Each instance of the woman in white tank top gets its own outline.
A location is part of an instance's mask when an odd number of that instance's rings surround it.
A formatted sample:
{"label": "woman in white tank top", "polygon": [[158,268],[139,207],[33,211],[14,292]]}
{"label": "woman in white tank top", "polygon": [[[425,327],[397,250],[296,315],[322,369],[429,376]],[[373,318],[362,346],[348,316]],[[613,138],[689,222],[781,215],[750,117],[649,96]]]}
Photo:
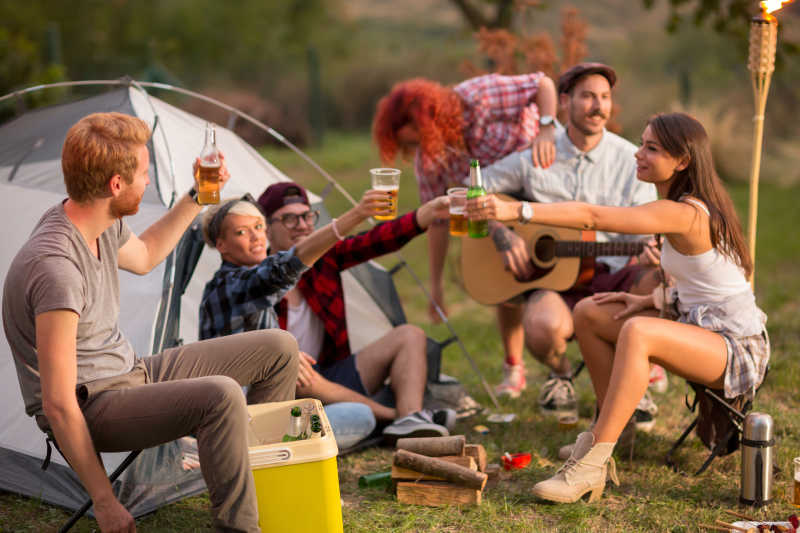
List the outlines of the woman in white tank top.
{"label": "woman in white tank top", "polygon": [[[599,415],[591,431],[579,434],[568,462],[552,478],[535,485],[534,495],[553,501],[572,503],[591,490],[593,498],[602,494],[608,471],[616,481],[611,451],[648,385],[650,363],[655,363],[691,381],[725,391],[726,398],[753,392],[762,381],[769,356],[769,345],[764,327],[766,316],[757,308],[748,278],[752,272],[752,263],[734,207],[714,169],[708,137],[702,125],[688,115],[678,113],[653,116],[642,135],[641,147],[636,154],[638,179],[656,184],[660,200],[636,207],[612,207],[573,202],[535,205],[531,222],[573,228],[635,234],[665,234],[661,266],[676,282],[665,305],[676,319],[660,318],[654,295],[640,296],[624,293],[602,293],[580,301],[574,311],[575,331],[596,393]],[[472,219],[517,220],[522,205],[490,197],[485,200],[470,200],[467,211]]]}

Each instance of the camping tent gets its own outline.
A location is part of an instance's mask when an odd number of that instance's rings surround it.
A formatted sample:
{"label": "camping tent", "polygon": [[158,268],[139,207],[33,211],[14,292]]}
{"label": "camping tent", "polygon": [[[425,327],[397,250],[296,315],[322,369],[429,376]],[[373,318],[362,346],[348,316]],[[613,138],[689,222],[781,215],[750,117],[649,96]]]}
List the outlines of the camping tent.
{"label": "camping tent", "polygon": [[[205,121],[166,103],[131,85],[79,101],[30,112],[0,127],[0,211],[2,215],[0,270],[4,281],[9,264],[44,211],[66,197],[60,162],[61,148],[68,128],[82,117],[93,112],[117,111],[140,117],[152,127],[150,182],[138,214],[127,221],[137,234],[163,214],[193,183],[191,164],[203,145]],[[181,253],[188,253],[191,230],[177,251],[145,277],[121,272],[121,327],[141,357],[178,343],[196,341],[199,303],[204,284],[219,266],[219,255],[213,250],[203,249],[195,268],[192,260],[187,272],[181,271],[187,262]],[[39,469],[46,452],[45,440],[32,418],[26,417],[9,345],[3,333],[0,343],[0,403],[6,407],[0,412],[0,488],[76,510],[87,496],[76,476],[57,453],[47,472]],[[183,471],[181,444],[174,442],[144,451],[114,486],[119,498],[134,516],[140,516],[166,504],[206,489],[198,470]],[[343,275],[349,324],[360,326],[349,332],[354,351],[382,335],[394,324],[404,321],[393,287],[383,282],[375,263],[349,271]],[[289,179],[231,131],[218,126],[216,135],[232,177],[222,196],[233,197],[249,192],[257,197],[268,184]],[[103,454],[104,465],[110,473],[126,454]],[[312,203],[320,200],[312,193]]]}

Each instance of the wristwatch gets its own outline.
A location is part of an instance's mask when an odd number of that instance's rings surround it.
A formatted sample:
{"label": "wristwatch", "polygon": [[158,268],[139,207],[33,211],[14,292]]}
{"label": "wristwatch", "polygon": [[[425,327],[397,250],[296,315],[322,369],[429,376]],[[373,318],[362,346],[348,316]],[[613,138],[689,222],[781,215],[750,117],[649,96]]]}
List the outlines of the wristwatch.
{"label": "wristwatch", "polygon": [[554,125],[554,117],[551,115],[542,115],[539,120],[539,124],[541,128],[542,127]]}
{"label": "wristwatch", "polygon": [[519,222],[526,223],[530,222],[534,215],[534,211],[533,207],[530,202],[522,201],[521,205],[519,217]]}

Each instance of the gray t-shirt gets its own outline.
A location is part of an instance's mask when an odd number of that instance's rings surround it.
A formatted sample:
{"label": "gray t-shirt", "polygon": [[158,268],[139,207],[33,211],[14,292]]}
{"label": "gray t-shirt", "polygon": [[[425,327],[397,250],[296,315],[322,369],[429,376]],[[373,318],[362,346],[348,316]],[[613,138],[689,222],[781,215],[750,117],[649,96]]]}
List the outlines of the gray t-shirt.
{"label": "gray t-shirt", "polygon": [[122,220],[116,222],[98,238],[99,260],[89,249],[82,236],[66,215],[63,204],[58,204],[44,214],[12,262],[6,277],[3,295],[3,320],[6,337],[11,348],[27,413],[31,416],[42,414],[41,388],[36,347],[35,317],[44,312],[61,309],[73,311],[79,315],[77,331],[77,384],[125,373],[132,369],[135,358],[133,347],[120,331],[118,322],[119,306],[118,250],[130,237],[131,231]]}

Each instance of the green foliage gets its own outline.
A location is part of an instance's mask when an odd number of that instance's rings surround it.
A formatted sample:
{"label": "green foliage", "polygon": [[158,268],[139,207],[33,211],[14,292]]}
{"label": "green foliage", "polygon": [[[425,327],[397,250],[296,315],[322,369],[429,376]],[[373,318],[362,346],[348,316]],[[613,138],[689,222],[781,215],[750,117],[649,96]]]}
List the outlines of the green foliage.
{"label": "green foliage", "polygon": [[[691,22],[695,27],[710,26],[715,32],[728,36],[732,42],[747,42],[749,23],[752,16],[758,13],[758,2],[751,0],[668,0],[669,12],[665,25],[666,30],[670,33],[676,33],[686,27],[686,22]],[[786,60],[785,55],[797,54],[800,50],[797,43],[783,39],[778,43],[778,67]],[[652,9],[658,4],[657,0],[642,0],[642,4],[648,9]]]}

